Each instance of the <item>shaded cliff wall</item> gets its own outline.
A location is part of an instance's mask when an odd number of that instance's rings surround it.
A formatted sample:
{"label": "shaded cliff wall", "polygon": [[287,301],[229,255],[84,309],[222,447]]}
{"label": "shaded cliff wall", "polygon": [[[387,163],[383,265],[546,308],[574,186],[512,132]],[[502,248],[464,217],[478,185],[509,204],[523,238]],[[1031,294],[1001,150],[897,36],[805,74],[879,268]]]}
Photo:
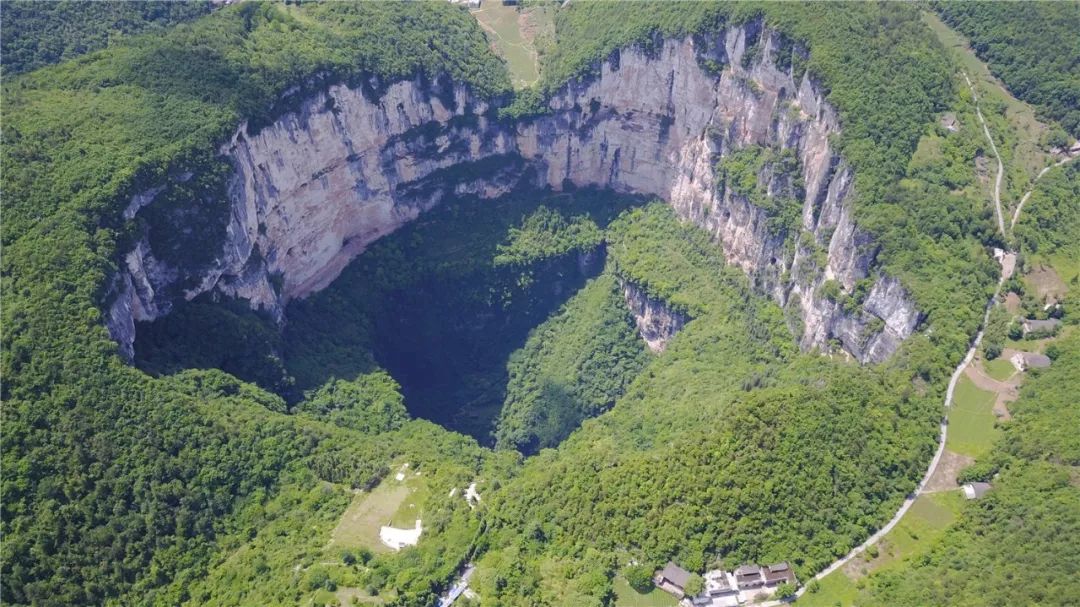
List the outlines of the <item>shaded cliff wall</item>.
{"label": "shaded cliff wall", "polygon": [[[559,189],[568,184],[607,187],[620,192],[653,195],[668,201],[679,215],[709,231],[730,262],[745,271],[759,289],[802,318],[801,347],[825,347],[833,338],[861,362],[886,359],[917,326],[920,316],[902,284],[873,271],[875,248],[871,237],[853,224],[851,170],[829,143],[841,128],[836,114],[812,79],[793,72],[792,49],[777,34],[752,23],[706,37],[659,41],[648,50],[632,48],[613,54],[593,77],[569,83],[550,100],[550,113],[513,123],[501,122],[463,86],[417,79],[393,84],[378,96],[338,84],[305,100],[298,110],[251,134],[243,124],[220,150],[235,169],[229,188],[231,211],[224,246],[213,264],[188,277],[187,299],[209,291],[241,298],[281,319],[286,301],[323,288],[370,243],[415,218],[451,194],[497,197],[520,184]],[[770,229],[769,214],[716,178],[716,161],[748,145],[790,151],[797,160],[802,208],[798,227],[785,231]],[[156,296],[186,273],[182,268],[161,267],[145,238],[127,255],[108,325],[128,354],[136,320],[149,320],[167,312],[171,302]],[[826,295],[823,285],[832,280],[846,293],[867,277],[872,281],[863,306],[847,309]],[[784,179],[767,166],[758,174],[759,186],[770,194],[784,186]],[[154,202],[152,189],[131,202],[135,209]]]}

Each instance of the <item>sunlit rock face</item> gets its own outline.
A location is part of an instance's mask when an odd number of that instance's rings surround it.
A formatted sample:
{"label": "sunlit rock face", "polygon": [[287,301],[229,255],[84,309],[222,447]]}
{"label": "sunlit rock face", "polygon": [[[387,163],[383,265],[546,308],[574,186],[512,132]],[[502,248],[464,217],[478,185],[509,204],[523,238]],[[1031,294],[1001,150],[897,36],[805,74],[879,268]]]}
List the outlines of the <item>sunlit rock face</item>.
{"label": "sunlit rock face", "polygon": [[[302,101],[296,109],[257,131],[242,124],[220,151],[234,168],[228,191],[230,210],[225,241],[212,267],[192,271],[161,266],[146,239],[127,255],[109,317],[109,329],[129,357],[135,320],[150,320],[169,311],[168,286],[186,276],[185,299],[213,291],[246,300],[282,321],[286,302],[326,287],[365,247],[453,195],[499,196],[518,186],[548,187],[593,186],[663,198],[682,218],[708,230],[730,263],[748,273],[756,287],[802,320],[797,332],[802,348],[826,347],[833,338],[858,361],[877,362],[889,357],[918,324],[920,316],[903,285],[874,271],[875,244],[854,222],[851,202],[853,173],[829,142],[841,130],[838,118],[815,82],[792,68],[799,51],[756,22],[710,36],[656,41],[649,49],[629,48],[612,54],[591,76],[568,83],[549,102],[550,113],[516,122],[502,121],[464,86],[418,78],[381,87],[352,88],[336,84]],[[716,180],[714,167],[721,158],[748,145],[791,151],[797,160],[801,214],[800,235],[770,230],[767,213]],[[847,294],[865,278],[873,279],[862,306],[849,309],[822,294],[822,285],[833,280]],[[765,167],[757,179],[766,192],[791,191],[791,178]],[[131,201],[132,216],[154,200],[154,189]]]}
{"label": "sunlit rock face", "polygon": [[637,285],[629,281],[622,281],[621,289],[628,308],[633,315],[639,334],[652,352],[659,353],[665,350],[669,341],[679,332],[688,320],[687,316],[674,310],[664,302],[650,297]]}

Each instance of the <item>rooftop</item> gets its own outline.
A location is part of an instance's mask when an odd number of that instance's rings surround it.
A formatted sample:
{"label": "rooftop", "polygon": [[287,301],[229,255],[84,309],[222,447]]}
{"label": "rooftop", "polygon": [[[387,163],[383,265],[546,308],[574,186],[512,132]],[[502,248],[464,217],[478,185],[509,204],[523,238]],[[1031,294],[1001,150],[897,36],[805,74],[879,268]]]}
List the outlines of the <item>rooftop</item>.
{"label": "rooftop", "polygon": [[755,576],[760,574],[761,568],[756,565],[743,565],[734,571],[736,576]]}
{"label": "rooftop", "polygon": [[685,587],[686,583],[689,581],[690,573],[678,566],[674,563],[669,561],[667,564],[659,573],[661,577],[669,581],[680,588]]}
{"label": "rooftop", "polygon": [[1038,320],[1034,319],[1025,319],[1023,324],[1028,331],[1031,331],[1043,329],[1054,329],[1062,322],[1058,319]]}
{"label": "rooftop", "polygon": [[989,483],[983,482],[974,482],[963,485],[963,489],[965,496],[968,500],[977,499],[985,495],[992,487]]}
{"label": "rooftop", "polygon": [[1049,357],[1044,354],[1038,353],[1024,353],[1024,363],[1026,367],[1033,368],[1045,368],[1050,366],[1052,361]]}

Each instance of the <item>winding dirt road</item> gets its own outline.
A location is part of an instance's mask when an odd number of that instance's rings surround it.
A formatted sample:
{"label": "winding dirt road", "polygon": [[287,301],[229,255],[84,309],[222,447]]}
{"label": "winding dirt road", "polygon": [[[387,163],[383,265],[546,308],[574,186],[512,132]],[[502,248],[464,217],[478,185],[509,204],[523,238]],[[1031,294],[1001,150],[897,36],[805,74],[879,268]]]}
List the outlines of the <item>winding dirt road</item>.
{"label": "winding dirt road", "polygon": [[993,200],[995,207],[995,212],[999,230],[1004,238],[1006,232],[1000,200],[1000,193],[1004,170],[1003,162],[994,142],[980,108],[977,93],[973,84],[969,78],[966,72],[962,72],[964,78],[970,88],[975,106],[977,116],[979,120],[986,138],[988,141],[995,156],[997,164],[997,172],[993,194]]}

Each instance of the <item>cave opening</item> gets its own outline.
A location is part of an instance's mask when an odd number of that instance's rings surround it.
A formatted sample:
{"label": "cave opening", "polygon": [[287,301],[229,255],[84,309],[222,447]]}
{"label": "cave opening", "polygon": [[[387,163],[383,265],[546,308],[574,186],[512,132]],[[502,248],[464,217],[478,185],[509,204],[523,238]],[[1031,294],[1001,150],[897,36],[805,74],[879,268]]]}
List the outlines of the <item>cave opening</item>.
{"label": "cave opening", "polygon": [[546,321],[605,268],[604,227],[624,210],[644,201],[604,190],[551,191],[529,189],[492,200],[465,198],[450,200],[367,248],[326,289],[289,303],[283,328],[242,301],[206,295],[179,305],[167,316],[138,325],[134,364],[152,374],[173,373],[192,368],[218,368],[280,395],[292,406],[328,382],[385,370],[397,381],[410,414],[475,437],[482,444],[493,445],[496,424],[507,394],[509,358],[524,346],[532,330]]}

